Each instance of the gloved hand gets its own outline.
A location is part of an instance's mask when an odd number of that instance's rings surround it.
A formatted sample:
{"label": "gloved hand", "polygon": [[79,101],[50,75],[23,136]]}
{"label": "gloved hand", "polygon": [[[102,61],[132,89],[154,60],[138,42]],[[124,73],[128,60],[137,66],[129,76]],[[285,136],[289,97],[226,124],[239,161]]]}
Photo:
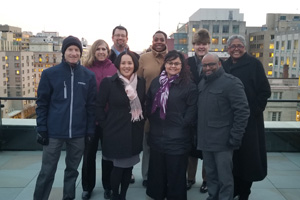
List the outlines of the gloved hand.
{"label": "gloved hand", "polygon": [[37,135],[37,142],[42,145],[48,145],[49,143],[48,133],[46,132],[38,132]]}

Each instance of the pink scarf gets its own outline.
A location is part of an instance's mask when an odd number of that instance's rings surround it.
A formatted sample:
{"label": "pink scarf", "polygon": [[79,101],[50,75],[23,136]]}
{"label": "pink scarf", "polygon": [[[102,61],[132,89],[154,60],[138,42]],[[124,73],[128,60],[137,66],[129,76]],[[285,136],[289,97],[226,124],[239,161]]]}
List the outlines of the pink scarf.
{"label": "pink scarf", "polygon": [[130,101],[131,112],[130,110],[130,112],[132,116],[131,120],[132,122],[139,121],[145,118],[143,118],[143,117],[141,104],[136,90],[137,86],[137,77],[136,73],[133,73],[130,78],[130,80],[129,80],[120,74],[119,70],[117,73],[118,73],[119,78],[123,81],[126,94]]}

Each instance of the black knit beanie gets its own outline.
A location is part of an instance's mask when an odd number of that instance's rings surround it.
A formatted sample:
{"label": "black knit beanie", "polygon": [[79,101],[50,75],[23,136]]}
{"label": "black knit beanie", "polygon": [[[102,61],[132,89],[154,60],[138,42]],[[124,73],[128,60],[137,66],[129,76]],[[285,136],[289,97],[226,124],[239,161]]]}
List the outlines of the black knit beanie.
{"label": "black knit beanie", "polygon": [[73,45],[77,46],[80,50],[81,56],[82,54],[82,44],[80,40],[76,37],[72,36],[69,36],[63,40],[62,48],[61,51],[63,55],[63,58],[65,53],[65,52],[68,47],[72,45]]}

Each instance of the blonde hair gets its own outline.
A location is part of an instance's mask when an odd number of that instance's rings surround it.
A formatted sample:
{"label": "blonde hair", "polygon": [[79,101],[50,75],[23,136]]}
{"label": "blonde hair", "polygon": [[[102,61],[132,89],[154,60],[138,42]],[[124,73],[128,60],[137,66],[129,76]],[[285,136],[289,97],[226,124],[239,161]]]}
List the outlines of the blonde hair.
{"label": "blonde hair", "polygon": [[91,47],[88,53],[87,57],[84,62],[83,65],[86,67],[92,67],[94,62],[96,61],[95,54],[96,51],[99,45],[103,45],[103,44],[105,45],[108,52],[108,57],[110,54],[110,49],[108,45],[104,40],[100,39],[98,40],[96,40]]}

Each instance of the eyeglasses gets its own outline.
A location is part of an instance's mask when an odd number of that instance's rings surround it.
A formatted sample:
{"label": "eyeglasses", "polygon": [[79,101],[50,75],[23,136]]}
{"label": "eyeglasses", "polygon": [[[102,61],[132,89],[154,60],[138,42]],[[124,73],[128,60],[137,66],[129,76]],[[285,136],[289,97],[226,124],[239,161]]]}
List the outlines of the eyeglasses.
{"label": "eyeglasses", "polygon": [[202,64],[202,67],[205,68],[209,67],[210,68],[216,65],[218,63],[205,63],[207,64]]}
{"label": "eyeglasses", "polygon": [[180,66],[182,63],[178,62],[173,62],[175,63],[171,62],[166,62],[166,64],[170,65],[168,66],[173,66],[174,65],[176,67]]}
{"label": "eyeglasses", "polygon": [[116,34],[113,36],[118,37],[126,38],[125,37],[127,36],[123,34]]}
{"label": "eyeglasses", "polygon": [[238,44],[240,45],[232,45],[228,47],[228,48],[233,50],[237,48],[238,49],[243,49],[245,46]]}

